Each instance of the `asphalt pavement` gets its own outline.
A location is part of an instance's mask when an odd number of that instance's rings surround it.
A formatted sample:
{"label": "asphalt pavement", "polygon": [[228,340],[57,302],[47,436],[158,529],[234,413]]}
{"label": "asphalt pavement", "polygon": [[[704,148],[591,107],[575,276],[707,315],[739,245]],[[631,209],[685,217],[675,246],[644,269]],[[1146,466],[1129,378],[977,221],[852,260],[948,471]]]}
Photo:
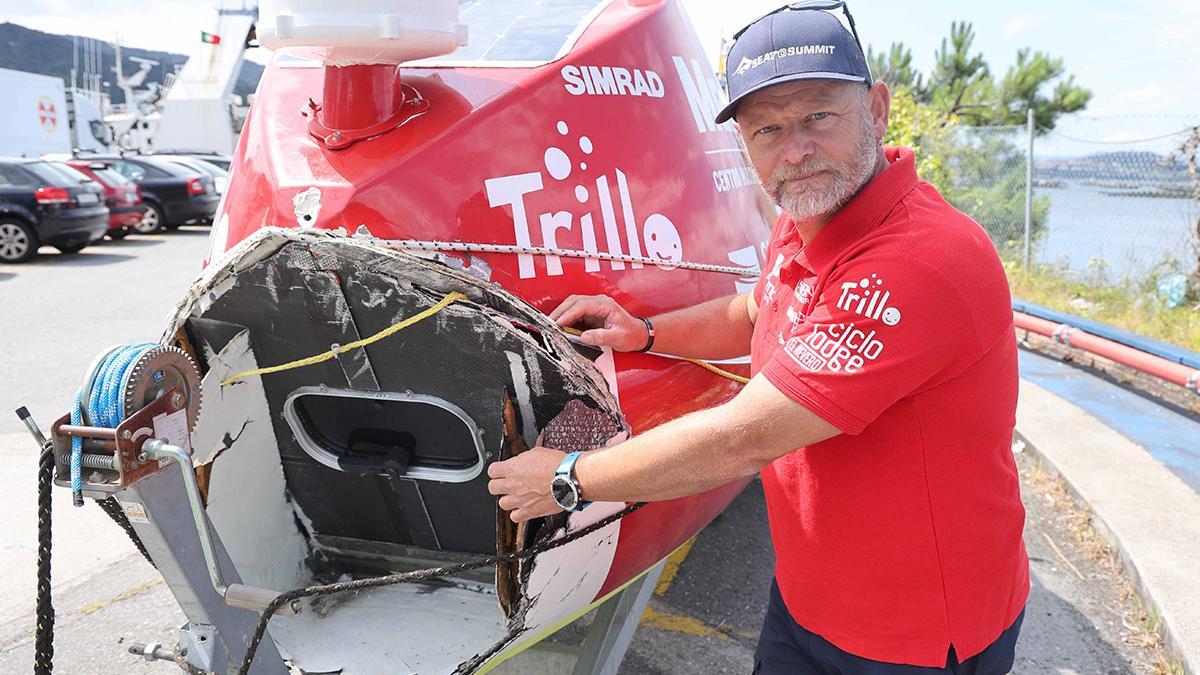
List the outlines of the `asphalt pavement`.
{"label": "asphalt pavement", "polygon": [[[95,354],[114,343],[158,338],[165,318],[197,273],[207,245],[207,228],[186,227],[177,232],[102,244],[70,257],[51,253],[29,265],[0,267],[0,514],[0,583],[0,673],[30,672],[32,660],[34,521],[34,474],[36,450],[9,409],[27,404],[44,426],[64,411]],[[1145,618],[1118,569],[1099,554],[1085,527],[1086,517],[1026,453],[1018,455],[1028,515],[1026,536],[1033,574],[1033,590],[1021,636],[1015,673],[1102,674],[1163,672],[1161,649],[1142,627]],[[761,488],[755,481],[721,516],[670,559],[619,672],[623,675],[695,673],[749,673],[772,574],[773,560]],[[172,643],[183,617],[166,587],[112,523],[93,505],[74,510],[63,494],[55,494],[55,599],[59,614],[56,650],[57,672],[106,674],[179,671],[171,664],[147,663],[125,653],[130,641]],[[550,637],[563,654],[582,641],[590,615]]]}
{"label": "asphalt pavement", "polygon": [[72,255],[61,254],[51,247],[41,247],[42,255],[27,264],[0,266],[0,433],[25,430],[12,411],[25,404],[43,425],[65,413],[91,362],[102,350],[115,344],[159,339],[168,314],[200,271],[208,245],[208,227],[186,226],[175,231],[154,235],[131,235],[118,243],[106,240]]}

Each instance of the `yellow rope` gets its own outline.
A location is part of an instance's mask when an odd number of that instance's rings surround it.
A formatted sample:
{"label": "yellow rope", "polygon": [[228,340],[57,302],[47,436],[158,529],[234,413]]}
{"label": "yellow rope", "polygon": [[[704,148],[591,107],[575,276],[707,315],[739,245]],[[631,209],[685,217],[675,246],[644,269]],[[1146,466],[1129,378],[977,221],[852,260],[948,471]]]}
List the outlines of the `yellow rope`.
{"label": "yellow rope", "polygon": [[[710,363],[695,359],[683,357],[679,357],[680,359],[694,364],[727,379],[743,384],[747,384],[749,379],[722,369]],[[577,336],[581,335],[583,331],[576,329],[567,327],[562,329],[568,333]]]}
{"label": "yellow rope", "polygon": [[339,354],[369,345],[440,312],[454,302],[467,299],[467,295],[457,292],[453,292],[431,307],[367,338],[358,340],[320,354],[310,357],[275,366],[241,372],[221,382],[221,386],[225,386],[233,382],[249,377],[284,371],[303,367],[330,360],[334,358]]}
{"label": "yellow rope", "polygon": [[748,378],[726,371],[710,363],[695,359],[685,358],[684,360],[699,366],[716,374],[727,379],[743,384],[750,382]]}
{"label": "yellow rope", "polygon": [[[219,386],[226,386],[232,383],[249,377],[291,370],[331,360],[338,355],[372,344],[438,313],[456,301],[468,299],[466,295],[458,292],[452,292],[430,308],[389,327],[367,338],[358,340],[314,356],[274,366],[241,372],[222,381]],[[748,383],[748,379],[717,367],[709,363],[695,359],[684,358],[684,360],[699,366],[727,379],[744,384]],[[565,331],[578,336],[582,332],[572,328],[564,328]]]}

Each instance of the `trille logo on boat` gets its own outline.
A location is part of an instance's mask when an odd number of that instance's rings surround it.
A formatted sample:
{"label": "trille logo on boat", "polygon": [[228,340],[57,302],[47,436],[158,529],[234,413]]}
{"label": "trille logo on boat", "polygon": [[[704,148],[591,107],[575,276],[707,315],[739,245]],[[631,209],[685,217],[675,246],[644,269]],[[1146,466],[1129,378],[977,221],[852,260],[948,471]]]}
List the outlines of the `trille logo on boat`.
{"label": "trille logo on boat", "polygon": [[762,260],[766,254],[766,242],[762,241],[758,246],[748,246],[729,253],[728,258],[731,263],[747,269],[746,275],[736,280],[735,285],[737,293],[747,293],[755,291],[762,269]]}
{"label": "trille logo on boat", "polygon": [[891,296],[890,292],[883,289],[883,281],[875,274],[871,274],[869,278],[864,278],[857,282],[851,281],[842,283],[837,308],[854,313],[868,319],[879,320],[887,326],[894,326],[901,322],[901,312],[897,307],[887,305]]}
{"label": "trille logo on boat", "polygon": [[[607,254],[652,259],[662,270],[676,269],[672,264],[684,261],[682,240],[676,227],[668,217],[660,213],[652,213],[642,221],[636,216],[626,173],[614,167],[614,182],[606,172],[594,178],[586,177],[594,148],[591,137],[584,135],[572,140],[568,123],[560,120],[556,126],[559,144],[546,148],[542,157],[544,172],[555,182],[562,183],[574,176],[579,180],[572,190],[550,183],[556,189],[548,190],[541,171],[506,176],[484,180],[490,207],[511,207],[515,240],[518,247],[529,248],[535,246],[533,232],[541,232],[538,246],[551,249],[580,249],[592,254],[600,253],[594,208],[599,208]],[[523,279],[536,277],[535,253],[518,253],[518,275]],[[564,274],[562,256],[544,255],[547,276],[559,276]],[[548,196],[556,201],[537,216],[536,225],[530,222],[529,201],[547,201]],[[614,270],[625,270],[627,263],[634,269],[642,269],[643,263],[611,260],[606,263]],[[596,257],[586,257],[582,261],[587,272],[600,272],[601,260]],[[617,210],[613,195],[613,181],[624,227],[618,225]],[[536,193],[543,193],[538,200],[529,199]]]}
{"label": "trille logo on boat", "polygon": [[876,337],[876,331],[865,332],[852,323],[844,324],[816,325],[811,333],[804,337],[792,337],[785,345],[785,352],[802,367],[814,373],[824,370],[854,374],[860,372],[868,362],[877,360],[884,350],[884,343]]}

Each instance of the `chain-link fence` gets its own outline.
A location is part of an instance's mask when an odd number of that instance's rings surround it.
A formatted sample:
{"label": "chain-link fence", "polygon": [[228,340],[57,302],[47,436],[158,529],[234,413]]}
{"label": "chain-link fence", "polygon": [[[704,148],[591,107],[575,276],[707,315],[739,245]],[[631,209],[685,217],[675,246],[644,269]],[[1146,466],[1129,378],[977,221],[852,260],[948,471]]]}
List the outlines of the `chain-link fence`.
{"label": "chain-link fence", "polygon": [[[1005,259],[1022,258],[1026,240],[1028,132],[1025,127],[1010,126],[976,127],[964,126],[952,129],[940,151],[949,170],[949,178],[944,183],[945,196],[957,207],[970,215],[987,230]],[[1030,240],[1036,243],[1044,228],[1045,200],[1035,200],[1031,207]]]}
{"label": "chain-link fence", "polygon": [[1184,146],[1200,127],[1200,117],[1147,116],[1070,119],[1034,139],[1033,192],[1049,202],[1045,231],[1036,243],[1034,261],[1058,265],[1073,272],[1092,275],[1101,281],[1136,282],[1152,277],[1196,274],[1200,251],[1200,187],[1189,174]]}
{"label": "chain-link fence", "polygon": [[1163,279],[1195,277],[1200,271],[1200,182],[1195,173],[1195,150],[1200,141],[1200,115],[1193,116],[1083,117],[1063,118],[1054,130],[1036,129],[1031,147],[1029,127],[958,127],[921,150],[945,169],[941,187],[950,201],[976,219],[990,233],[1005,259],[1047,265],[1076,280],[1107,284],[1155,284]]}

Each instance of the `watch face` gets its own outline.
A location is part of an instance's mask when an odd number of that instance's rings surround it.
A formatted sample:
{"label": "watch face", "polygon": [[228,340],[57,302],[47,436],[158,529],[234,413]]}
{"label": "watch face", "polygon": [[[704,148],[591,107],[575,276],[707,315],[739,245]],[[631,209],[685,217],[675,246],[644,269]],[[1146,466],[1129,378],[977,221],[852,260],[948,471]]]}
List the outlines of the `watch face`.
{"label": "watch face", "polygon": [[579,497],[574,485],[567,476],[555,476],[551,484],[553,498],[559,506],[566,510],[573,510],[578,505]]}

